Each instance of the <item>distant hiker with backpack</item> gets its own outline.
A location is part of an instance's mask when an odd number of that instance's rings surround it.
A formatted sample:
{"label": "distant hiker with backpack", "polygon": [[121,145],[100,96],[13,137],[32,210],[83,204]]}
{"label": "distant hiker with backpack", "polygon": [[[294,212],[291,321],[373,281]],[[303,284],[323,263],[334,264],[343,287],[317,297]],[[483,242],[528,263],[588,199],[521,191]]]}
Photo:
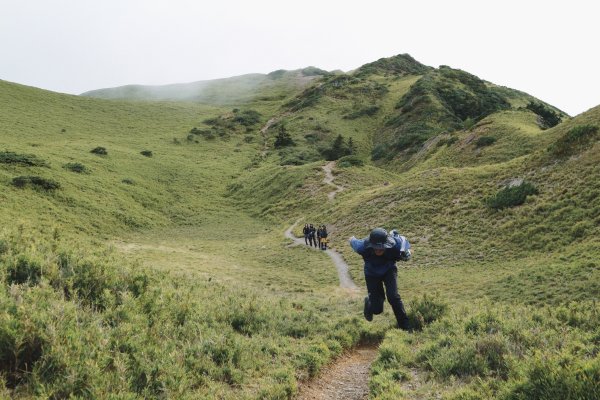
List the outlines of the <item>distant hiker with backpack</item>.
{"label": "distant hiker with backpack", "polygon": [[327,240],[328,234],[328,233],[325,225],[322,225],[321,230],[320,247],[322,250],[326,250],[327,248],[328,238]]}
{"label": "distant hiker with backpack", "polygon": [[308,223],[307,225],[306,223],[303,229],[303,232],[304,236],[305,244],[308,245],[309,235],[310,231]]}
{"label": "distant hiker with backpack", "polygon": [[397,286],[397,261],[407,261],[411,256],[410,245],[407,239],[393,230],[389,234],[384,228],[376,228],[371,231],[369,236],[363,239],[350,238],[349,242],[353,250],[362,256],[364,261],[364,272],[368,295],[364,300],[364,316],[367,321],[371,321],[374,314],[381,314],[386,296],[392,308],[397,321],[398,329],[409,330],[409,322]]}
{"label": "distant hiker with backpack", "polygon": [[322,228],[323,227],[319,226],[316,231],[316,235],[318,246],[316,247],[321,248],[322,229]]}

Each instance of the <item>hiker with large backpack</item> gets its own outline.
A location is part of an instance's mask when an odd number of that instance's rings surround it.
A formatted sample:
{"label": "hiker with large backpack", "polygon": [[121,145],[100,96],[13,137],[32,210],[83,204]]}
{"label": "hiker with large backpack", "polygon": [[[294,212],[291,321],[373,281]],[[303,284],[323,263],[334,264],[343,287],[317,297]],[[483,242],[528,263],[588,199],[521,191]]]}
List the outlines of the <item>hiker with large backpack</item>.
{"label": "hiker with large backpack", "polygon": [[316,236],[317,240],[318,248],[321,248],[321,242],[322,232],[322,228],[323,227],[319,226],[316,231]]}
{"label": "hiker with large backpack", "polygon": [[364,316],[367,321],[372,321],[373,315],[382,313],[386,295],[396,317],[398,329],[409,330],[409,321],[400,296],[398,292],[397,281],[397,261],[407,261],[411,256],[410,245],[407,239],[393,230],[389,234],[384,228],[376,228],[371,231],[369,236],[363,239],[358,239],[353,236],[349,241],[352,249],[363,257],[364,263],[364,272],[368,295],[364,300]]}
{"label": "hiker with large backpack", "polygon": [[326,250],[327,249],[328,239],[328,233],[325,225],[322,225],[321,230],[321,237],[319,243],[320,243],[320,247],[322,250]]}

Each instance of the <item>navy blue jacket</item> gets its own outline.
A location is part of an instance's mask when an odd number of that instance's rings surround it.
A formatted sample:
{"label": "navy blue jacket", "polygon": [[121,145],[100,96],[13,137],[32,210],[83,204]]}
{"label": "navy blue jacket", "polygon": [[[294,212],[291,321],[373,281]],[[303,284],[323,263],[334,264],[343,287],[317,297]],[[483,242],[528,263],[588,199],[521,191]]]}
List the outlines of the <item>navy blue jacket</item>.
{"label": "navy blue jacket", "polygon": [[365,276],[377,277],[381,277],[387,273],[390,269],[396,269],[396,261],[410,257],[410,245],[404,236],[397,235],[392,236],[396,243],[394,247],[384,250],[384,254],[380,256],[375,255],[374,250],[368,246],[368,238],[362,239],[357,239],[354,237],[350,239],[350,244],[354,251],[361,255],[365,263],[364,266],[364,272]]}

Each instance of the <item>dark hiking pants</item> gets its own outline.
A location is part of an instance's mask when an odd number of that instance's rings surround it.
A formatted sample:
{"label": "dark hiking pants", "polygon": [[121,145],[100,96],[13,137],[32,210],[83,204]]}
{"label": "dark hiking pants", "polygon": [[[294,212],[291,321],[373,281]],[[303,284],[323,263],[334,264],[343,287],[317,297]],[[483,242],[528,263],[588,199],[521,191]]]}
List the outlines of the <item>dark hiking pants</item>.
{"label": "dark hiking pants", "polygon": [[381,314],[383,311],[383,307],[386,296],[392,308],[399,327],[405,326],[408,320],[401,298],[398,292],[397,281],[397,268],[392,268],[382,277],[365,276],[368,293],[370,310],[373,314]]}
{"label": "dark hiking pants", "polygon": [[307,245],[309,244],[308,240],[309,238],[309,234],[307,233],[308,234],[304,234],[304,236],[305,244]]}

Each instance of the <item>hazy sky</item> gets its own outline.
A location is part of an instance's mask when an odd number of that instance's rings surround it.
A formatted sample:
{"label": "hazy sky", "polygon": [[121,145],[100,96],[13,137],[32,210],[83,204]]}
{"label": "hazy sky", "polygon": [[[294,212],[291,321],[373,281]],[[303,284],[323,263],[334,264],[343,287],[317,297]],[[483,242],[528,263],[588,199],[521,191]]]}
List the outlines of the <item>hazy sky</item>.
{"label": "hazy sky", "polygon": [[328,70],[340,69],[348,71],[380,58],[407,52],[422,63],[436,67],[442,64],[465,70],[491,82],[525,91],[574,115],[600,104],[599,13],[594,0],[547,1],[529,0],[409,0],[333,1],[323,0],[246,0],[0,0],[0,79],[65,93],[78,94],[87,90],[131,84],[166,84],[228,77],[253,72],[266,73],[278,69],[295,69],[312,65]]}

